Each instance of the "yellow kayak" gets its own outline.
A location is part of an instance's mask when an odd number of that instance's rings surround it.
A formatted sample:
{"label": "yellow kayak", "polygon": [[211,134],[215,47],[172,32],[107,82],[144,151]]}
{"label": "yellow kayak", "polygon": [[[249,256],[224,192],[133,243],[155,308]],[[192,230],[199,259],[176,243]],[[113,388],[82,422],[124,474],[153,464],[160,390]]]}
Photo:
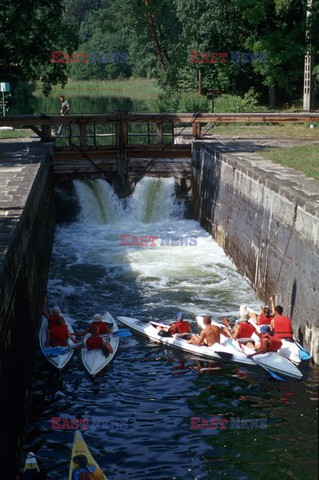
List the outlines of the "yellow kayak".
{"label": "yellow kayak", "polygon": [[31,471],[33,471],[32,473],[39,472],[40,472],[40,470],[35,456],[34,453],[30,452],[27,455],[27,456],[24,469],[24,473],[27,472],[31,474]]}
{"label": "yellow kayak", "polygon": [[[92,480],[107,480],[106,476],[105,476],[97,463],[94,459],[87,446],[80,431],[78,429],[74,434],[74,438],[69,471],[68,480],[73,480],[72,476],[76,471],[80,469],[83,473],[87,473],[91,472],[91,476]],[[94,466],[97,469],[93,470]]]}

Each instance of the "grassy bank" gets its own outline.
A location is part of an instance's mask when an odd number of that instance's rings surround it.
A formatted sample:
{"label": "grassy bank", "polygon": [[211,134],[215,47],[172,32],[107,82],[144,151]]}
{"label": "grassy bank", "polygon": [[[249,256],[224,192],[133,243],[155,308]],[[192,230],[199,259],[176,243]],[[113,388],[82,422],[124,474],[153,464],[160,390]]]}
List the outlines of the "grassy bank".
{"label": "grassy bank", "polygon": [[[97,96],[128,97],[132,99],[137,99],[152,100],[156,99],[161,91],[158,87],[156,87],[153,80],[141,78],[134,79],[128,79],[97,81],[98,80],[82,81],[78,81],[70,79],[62,91],[61,86],[54,86],[50,95],[58,95],[62,93],[66,96],[70,94],[80,96]],[[42,95],[41,89],[39,84],[34,94],[38,97]]]}
{"label": "grassy bank", "polygon": [[308,144],[285,148],[275,148],[263,151],[262,156],[284,166],[291,167],[303,173],[309,177],[319,180],[319,142],[314,144]]}
{"label": "grassy bank", "polygon": [[33,132],[31,130],[27,129],[19,129],[15,130],[0,130],[0,140],[3,139],[21,138],[30,137],[30,136]]}
{"label": "grassy bank", "polygon": [[223,124],[218,125],[209,131],[210,134],[215,135],[224,135],[228,137],[234,136],[243,138],[247,137],[270,138],[277,138],[290,137],[296,139],[310,139],[319,140],[319,124],[316,124],[316,128],[309,128],[309,124],[297,124],[287,123],[285,124],[280,124],[276,125],[264,124],[260,125],[234,124],[227,125]]}

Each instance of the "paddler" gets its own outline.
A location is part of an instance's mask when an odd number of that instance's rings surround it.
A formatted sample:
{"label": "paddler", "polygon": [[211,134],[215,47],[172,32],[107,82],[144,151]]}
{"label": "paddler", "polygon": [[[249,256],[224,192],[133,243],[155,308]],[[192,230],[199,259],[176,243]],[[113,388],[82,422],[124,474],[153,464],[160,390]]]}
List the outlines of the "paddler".
{"label": "paddler", "polygon": [[68,341],[69,337],[74,343],[79,343],[72,334],[68,331],[68,327],[65,323],[63,317],[58,317],[55,324],[50,327],[47,331],[46,346],[68,346]]}
{"label": "paddler", "polygon": [[184,321],[183,314],[183,312],[178,312],[177,317],[177,321],[170,325],[169,328],[166,328],[158,326],[157,329],[159,330],[158,335],[164,337],[168,337],[177,334],[192,333],[192,331],[190,325],[188,321]]}
{"label": "paddler", "polygon": [[250,358],[256,355],[265,353],[270,352],[276,352],[281,348],[282,344],[280,338],[273,333],[269,325],[262,325],[260,328],[260,334],[258,334],[261,340],[259,345],[255,347],[254,343],[248,342],[247,346],[254,349],[256,351],[252,354],[246,357]]}
{"label": "paddler", "polygon": [[73,462],[80,467],[73,471],[72,476],[72,480],[84,480],[88,479],[101,480],[105,479],[104,475],[101,469],[98,468],[94,465],[89,465],[87,457],[82,454],[81,455],[77,455],[72,458]]}
{"label": "paddler", "polygon": [[113,349],[111,345],[108,341],[107,339],[103,339],[99,334],[99,328],[98,326],[93,324],[92,328],[91,329],[91,335],[84,343],[86,347],[89,351],[99,349],[97,350],[102,350],[105,356],[107,356],[111,353],[113,353]]}
{"label": "paddler", "polygon": [[43,305],[42,314],[47,318],[48,322],[48,328],[51,328],[51,326],[55,325],[58,318],[62,318],[64,325],[65,323],[64,317],[61,315],[61,311],[59,307],[57,306],[54,307],[50,310],[48,312],[44,310],[44,306]]}
{"label": "paddler", "polygon": [[283,307],[279,305],[278,305],[274,308],[275,314],[274,318],[271,321],[271,326],[273,333],[279,337],[279,338],[287,340],[293,340],[293,332],[290,318],[282,315],[283,313]]}
{"label": "paddler", "polygon": [[220,343],[220,334],[225,332],[219,327],[211,324],[211,317],[206,315],[203,318],[203,320],[205,327],[202,331],[199,336],[194,334],[191,339],[187,342],[194,345],[203,346],[211,346],[216,343]]}
{"label": "paddler", "polygon": [[245,312],[240,314],[240,319],[236,321],[234,328],[230,331],[230,326],[228,318],[224,318],[224,326],[225,324],[224,332],[229,336],[234,339],[242,340],[249,339],[256,330],[254,326],[249,323],[250,316],[248,312]]}
{"label": "paddler", "polygon": [[104,322],[101,314],[95,314],[93,317],[93,321],[90,322],[86,330],[85,331],[76,333],[77,336],[83,336],[89,333],[92,333],[93,326],[97,326],[99,330],[99,334],[102,335],[107,334],[111,334],[112,330],[107,326],[106,322]]}

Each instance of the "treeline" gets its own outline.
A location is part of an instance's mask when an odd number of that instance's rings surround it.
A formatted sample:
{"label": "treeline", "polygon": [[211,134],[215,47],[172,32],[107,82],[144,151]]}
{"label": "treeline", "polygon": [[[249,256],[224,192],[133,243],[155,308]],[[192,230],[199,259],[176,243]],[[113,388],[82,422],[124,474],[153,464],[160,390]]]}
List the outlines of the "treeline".
{"label": "treeline", "polygon": [[[240,94],[255,91],[265,103],[269,96],[277,105],[302,99],[303,83],[304,53],[309,47],[315,55],[319,53],[319,0],[313,0],[307,17],[307,0],[193,0],[59,0],[26,2],[17,0],[8,0],[0,13],[0,41],[3,54],[0,60],[1,81],[21,78],[33,81],[41,78],[46,92],[52,84],[65,82],[68,76],[78,79],[110,79],[137,76],[155,78],[162,87],[180,91],[197,90],[200,77],[203,94],[209,89],[218,89],[225,93]],[[88,53],[87,62],[67,63],[51,63],[51,51],[61,51],[71,56],[73,52]],[[319,65],[313,71],[319,85]],[[101,61],[92,61],[93,53],[95,60],[99,57]],[[113,60],[125,57],[127,61]]]}

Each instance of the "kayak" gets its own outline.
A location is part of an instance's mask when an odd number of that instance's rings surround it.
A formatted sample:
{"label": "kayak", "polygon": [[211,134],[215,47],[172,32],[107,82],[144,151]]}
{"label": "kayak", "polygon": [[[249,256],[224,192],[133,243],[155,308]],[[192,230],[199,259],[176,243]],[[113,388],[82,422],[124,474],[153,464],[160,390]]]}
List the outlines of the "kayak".
{"label": "kayak", "polygon": [[[291,352],[284,345],[284,343],[291,343],[286,340],[283,344],[283,346],[278,352],[268,352],[264,354],[255,355],[253,360],[261,366],[272,370],[272,371],[296,378],[302,378],[302,374],[293,363],[291,363],[289,356],[293,356]],[[232,345],[236,350],[240,350],[247,355],[254,353],[254,350],[239,343],[237,340],[231,339],[221,334],[220,342],[223,344]],[[196,320],[200,328],[204,328],[203,317],[197,315]],[[212,320],[211,323],[222,328],[225,326]],[[253,333],[252,338],[259,342],[259,337]],[[281,351],[285,351],[286,355],[282,355]],[[259,327],[254,322],[254,326],[258,327],[257,331]]]}
{"label": "kayak", "polygon": [[[298,365],[302,359],[310,359],[306,356],[301,355],[302,351],[298,346],[295,341],[291,341],[282,339],[282,347],[278,351],[279,354],[287,358],[292,362]],[[258,314],[254,310],[248,307],[242,305],[240,308],[240,313],[243,313],[243,308],[247,308],[247,312]],[[258,332],[260,332],[260,325],[257,325],[251,317],[248,322],[253,325]],[[252,339],[258,342],[259,338],[258,335],[253,334]]]}
{"label": "kayak", "polygon": [[[256,366],[257,362],[247,357],[247,353],[243,350],[234,341],[228,342],[227,336],[221,335],[221,343],[216,343],[210,347],[193,345],[188,343],[185,337],[189,334],[178,334],[168,337],[163,337],[159,336],[157,326],[164,327],[168,325],[158,323],[153,321],[146,323],[136,319],[119,315],[118,319],[121,323],[130,328],[136,333],[142,334],[153,341],[175,349],[181,350],[206,360],[219,360],[251,366]],[[271,364],[270,368],[276,372],[299,379],[302,377],[301,372],[289,361],[285,358],[271,352],[265,354],[256,356],[259,363],[265,363],[265,366]]]}
{"label": "kayak", "polygon": [[33,452],[29,452],[26,459],[23,478],[26,479],[30,478],[30,480],[31,480],[36,473],[40,472],[40,470],[35,456]]}
{"label": "kayak", "polygon": [[[39,339],[42,352],[49,362],[57,368],[61,370],[68,363],[72,356],[74,352],[72,348],[65,352],[65,348],[62,353],[56,356],[50,356],[48,352],[50,347],[45,347],[47,328],[48,330],[48,321],[44,316],[43,319],[39,334]],[[67,326],[70,333],[74,333],[74,331],[68,320],[64,317]],[[67,343],[71,346],[75,345],[70,338]],[[56,349],[56,347],[52,347],[52,349]]]}
{"label": "kayak", "polygon": [[70,464],[68,478],[68,480],[72,480],[72,476],[75,471],[81,467],[73,461],[74,457],[81,455],[85,455],[87,462],[88,467],[87,469],[87,473],[91,472],[89,467],[95,467],[100,470],[100,474],[95,476],[91,475],[92,478],[102,479],[107,480],[106,476],[104,475],[96,461],[95,461],[86,444],[80,431],[76,430],[74,433],[74,439],[72,449]]}
{"label": "kayak", "polygon": [[[86,369],[90,375],[94,376],[98,374],[105,366],[111,362],[115,355],[117,351],[119,344],[119,337],[114,337],[110,336],[110,343],[113,349],[113,353],[112,353],[107,356],[100,350],[89,350],[84,346],[81,352],[82,361]],[[118,331],[118,327],[113,317],[107,312],[102,318],[105,323],[109,324],[109,327],[112,331],[114,333]],[[84,341],[88,339],[92,335],[88,334],[84,337]]]}

